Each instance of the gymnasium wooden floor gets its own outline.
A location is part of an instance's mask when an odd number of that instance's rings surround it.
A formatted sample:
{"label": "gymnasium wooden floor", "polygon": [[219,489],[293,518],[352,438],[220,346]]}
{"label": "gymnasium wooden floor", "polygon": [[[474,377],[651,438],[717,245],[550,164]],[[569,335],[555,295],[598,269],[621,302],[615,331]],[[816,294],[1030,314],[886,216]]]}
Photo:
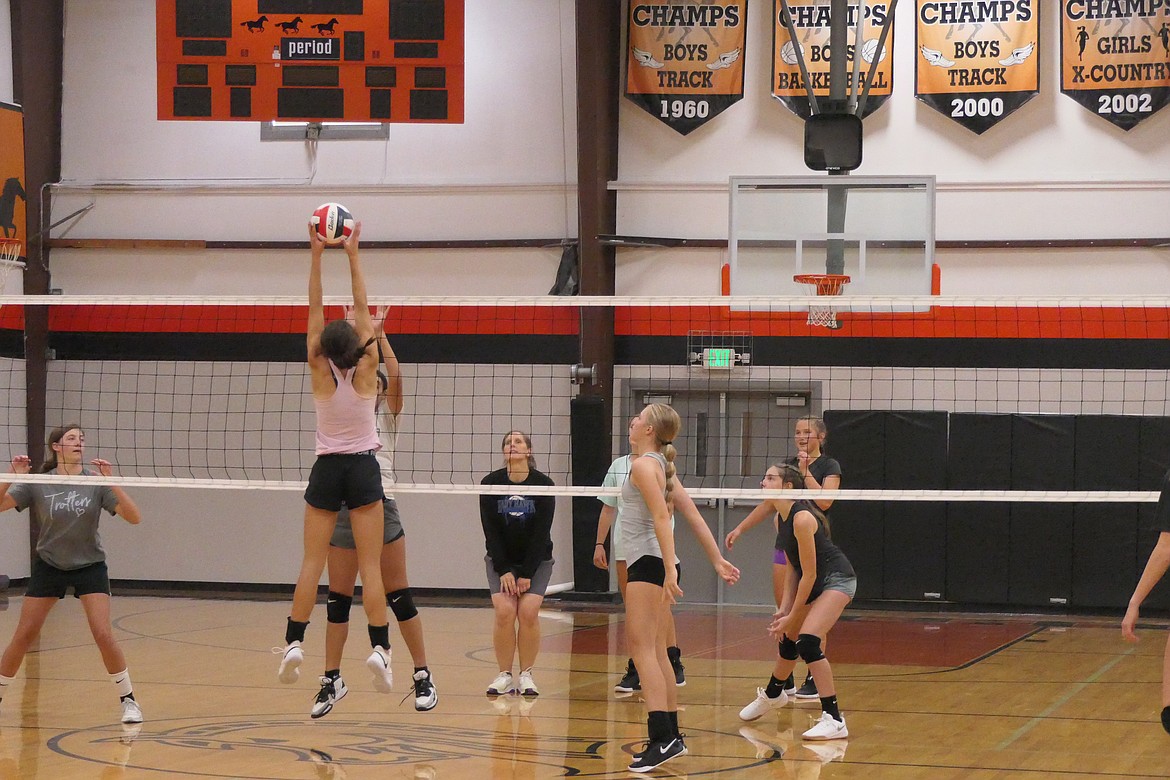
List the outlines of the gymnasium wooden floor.
{"label": "gymnasium wooden floor", "polygon": [[[281,686],[274,677],[278,659],[268,651],[283,631],[287,602],[115,596],[113,615],[147,721],[136,734],[119,725],[117,700],[75,599],[66,599],[51,614],[38,650],[31,654],[0,708],[0,778],[262,778],[285,779],[630,777],[626,765],[644,737],[644,711],[638,698],[617,699],[611,690],[622,666],[622,614],[549,601],[542,621],[545,642],[535,675],[543,693],[532,702],[510,696],[494,701],[482,694],[495,672],[490,644],[491,610],[485,607],[426,606],[422,613],[440,702],[432,713],[416,713],[406,695],[410,660],[400,640],[395,643],[396,694],[374,694],[361,660],[367,655],[359,610],[343,670],[352,692],[319,722],[307,717],[322,659],[323,607],[314,613],[302,678],[295,686]],[[802,778],[1164,778],[1170,776],[1170,739],[1158,724],[1160,670],[1166,627],[1153,620],[1137,647],[1122,643],[1116,620],[1098,619],[849,611],[828,644],[851,736],[848,741],[803,746],[798,736],[819,708],[795,705],[748,725],[736,716],[768,674],[775,647],[764,634],[764,612],[682,608],[678,621],[689,683],[680,690],[681,719],[690,752],[649,777]],[[0,614],[0,641],[8,641],[21,600],[14,595]]]}

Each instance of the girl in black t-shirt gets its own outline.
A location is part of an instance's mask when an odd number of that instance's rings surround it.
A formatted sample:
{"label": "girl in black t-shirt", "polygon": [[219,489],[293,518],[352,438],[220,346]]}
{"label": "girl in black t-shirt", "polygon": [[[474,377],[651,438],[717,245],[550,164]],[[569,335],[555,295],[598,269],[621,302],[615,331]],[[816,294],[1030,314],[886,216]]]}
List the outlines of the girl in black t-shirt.
{"label": "girl in black t-shirt", "polygon": [[[494,696],[516,691],[525,696],[536,696],[539,692],[531,673],[539,650],[540,630],[538,614],[550,579],[553,564],[551,530],[555,507],[554,496],[525,496],[523,486],[553,486],[553,481],[535,468],[531,439],[526,433],[514,429],[503,437],[501,447],[506,466],[484,476],[481,485],[509,485],[515,492],[481,494],[480,513],[485,538],[487,575],[495,616],[493,639],[499,672],[487,690],[488,695]],[[518,655],[520,668],[519,682],[514,682],[512,672],[514,658]]]}
{"label": "girl in black t-shirt", "polygon": [[[823,642],[856,592],[857,577],[849,561],[830,539],[825,515],[812,502],[789,499],[766,499],[755,511],[775,511],[778,515],[777,549],[785,550],[788,557],[787,576],[783,597],[769,630],[779,642],[779,656],[767,687],[758,689],[758,697],[740,712],[741,720],[754,720],[787,702],[788,696],[782,688],[798,657],[805,661],[816,681],[823,712],[817,723],[802,735],[807,740],[843,739],[849,734],[838,706],[831,668],[823,652]],[[796,467],[785,464],[769,466],[761,485],[768,490],[801,489],[802,475]]]}
{"label": "girl in black t-shirt", "polygon": [[[1170,471],[1163,478],[1157,510],[1157,526],[1160,532],[1156,545],[1152,551],[1145,568],[1130,600],[1122,624],[1122,636],[1128,642],[1138,642],[1135,630],[1141,604],[1170,567]],[[1165,730],[1170,734],[1170,639],[1168,639],[1163,664],[1161,721]]]}

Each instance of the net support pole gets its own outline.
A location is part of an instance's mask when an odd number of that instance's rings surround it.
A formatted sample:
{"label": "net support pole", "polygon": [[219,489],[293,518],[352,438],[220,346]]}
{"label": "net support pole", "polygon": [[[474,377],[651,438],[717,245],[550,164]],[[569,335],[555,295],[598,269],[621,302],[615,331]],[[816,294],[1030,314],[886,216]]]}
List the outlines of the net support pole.
{"label": "net support pole", "polygon": [[[576,0],[578,177],[577,223],[580,263],[580,291],[582,295],[613,295],[615,287],[615,248],[603,242],[599,236],[616,234],[616,194],[608,185],[618,175],[618,109],[621,97],[620,58],[613,55],[621,49],[621,4],[598,4],[589,0]],[[579,365],[597,366],[590,382],[580,384],[578,399],[595,411],[603,437],[601,443],[584,440],[574,424],[570,437],[575,469],[578,453],[589,459],[601,458],[608,468],[610,453],[609,431],[613,405],[614,313],[611,307],[583,307],[580,314]],[[576,592],[593,593],[608,590],[608,576],[591,564],[601,502],[587,499],[574,499],[573,526],[573,555]],[[604,470],[595,482],[578,484],[600,484]]]}

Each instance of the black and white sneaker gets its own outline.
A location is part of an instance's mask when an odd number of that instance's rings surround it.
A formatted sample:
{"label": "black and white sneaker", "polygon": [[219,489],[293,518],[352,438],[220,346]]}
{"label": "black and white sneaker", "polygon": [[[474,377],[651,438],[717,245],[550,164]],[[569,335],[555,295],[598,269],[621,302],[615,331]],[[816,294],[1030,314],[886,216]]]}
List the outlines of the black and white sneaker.
{"label": "black and white sneaker", "polygon": [[614,691],[617,693],[632,693],[641,690],[639,675],[632,659],[629,659],[626,672],[621,679],[615,686]]}
{"label": "black and white sneaker", "polygon": [[420,669],[413,674],[412,681],[416,711],[429,711],[437,705],[437,692],[430,673],[428,669]]}
{"label": "black and white sneaker", "polygon": [[631,772],[642,773],[660,766],[672,759],[687,753],[687,748],[680,737],[673,737],[668,740],[650,742],[644,751],[635,755],[635,760],[627,767]]}
{"label": "black and white sneaker", "polygon": [[348,691],[346,686],[341,677],[333,678],[326,676],[320,677],[321,687],[314,701],[310,714],[313,719],[321,718],[332,710],[334,704],[344,698]]}
{"label": "black and white sneaker", "polygon": [[809,674],[800,688],[795,693],[795,698],[799,700],[819,700],[819,695],[816,684],[811,674]]}

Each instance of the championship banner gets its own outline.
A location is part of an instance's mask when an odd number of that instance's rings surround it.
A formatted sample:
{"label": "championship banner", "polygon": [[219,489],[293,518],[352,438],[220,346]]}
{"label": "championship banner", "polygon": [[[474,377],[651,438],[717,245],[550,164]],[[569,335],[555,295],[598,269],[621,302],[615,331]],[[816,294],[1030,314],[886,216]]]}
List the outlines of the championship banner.
{"label": "championship banner", "polygon": [[921,101],[977,134],[982,134],[1039,93],[1039,0],[1014,0],[1010,2],[939,2],[935,0],[917,0],[916,97]]}
{"label": "championship banner", "polygon": [[1170,95],[1170,0],[1062,0],[1061,65],[1061,89],[1063,93],[1108,121],[1127,131],[1165,106]]}
{"label": "championship banner", "polygon": [[[830,5],[824,0],[818,2],[774,0],[773,71],[772,95],[801,118],[807,119],[812,112],[795,49],[800,48],[816,98],[828,98],[830,91]],[[883,2],[866,3],[862,31],[859,100],[863,93],[871,64],[877,55],[878,39],[887,16],[887,4]],[[893,92],[893,58],[887,55],[893,50],[895,32],[891,29],[886,39],[867,99],[862,117],[868,116],[883,105]],[[857,5],[849,5],[847,61],[849,78],[852,79],[854,55],[857,48],[855,40]],[[785,5],[791,14],[798,40],[792,40],[784,13]]]}
{"label": "championship banner", "polygon": [[627,64],[626,97],[681,134],[686,135],[743,98],[747,0],[701,4],[692,2],[644,3],[631,0],[630,4]]}
{"label": "championship banner", "polygon": [[25,188],[23,112],[21,106],[0,102],[0,184],[0,252],[8,256],[14,252],[19,259],[26,256],[26,216],[25,205],[28,197]]}

